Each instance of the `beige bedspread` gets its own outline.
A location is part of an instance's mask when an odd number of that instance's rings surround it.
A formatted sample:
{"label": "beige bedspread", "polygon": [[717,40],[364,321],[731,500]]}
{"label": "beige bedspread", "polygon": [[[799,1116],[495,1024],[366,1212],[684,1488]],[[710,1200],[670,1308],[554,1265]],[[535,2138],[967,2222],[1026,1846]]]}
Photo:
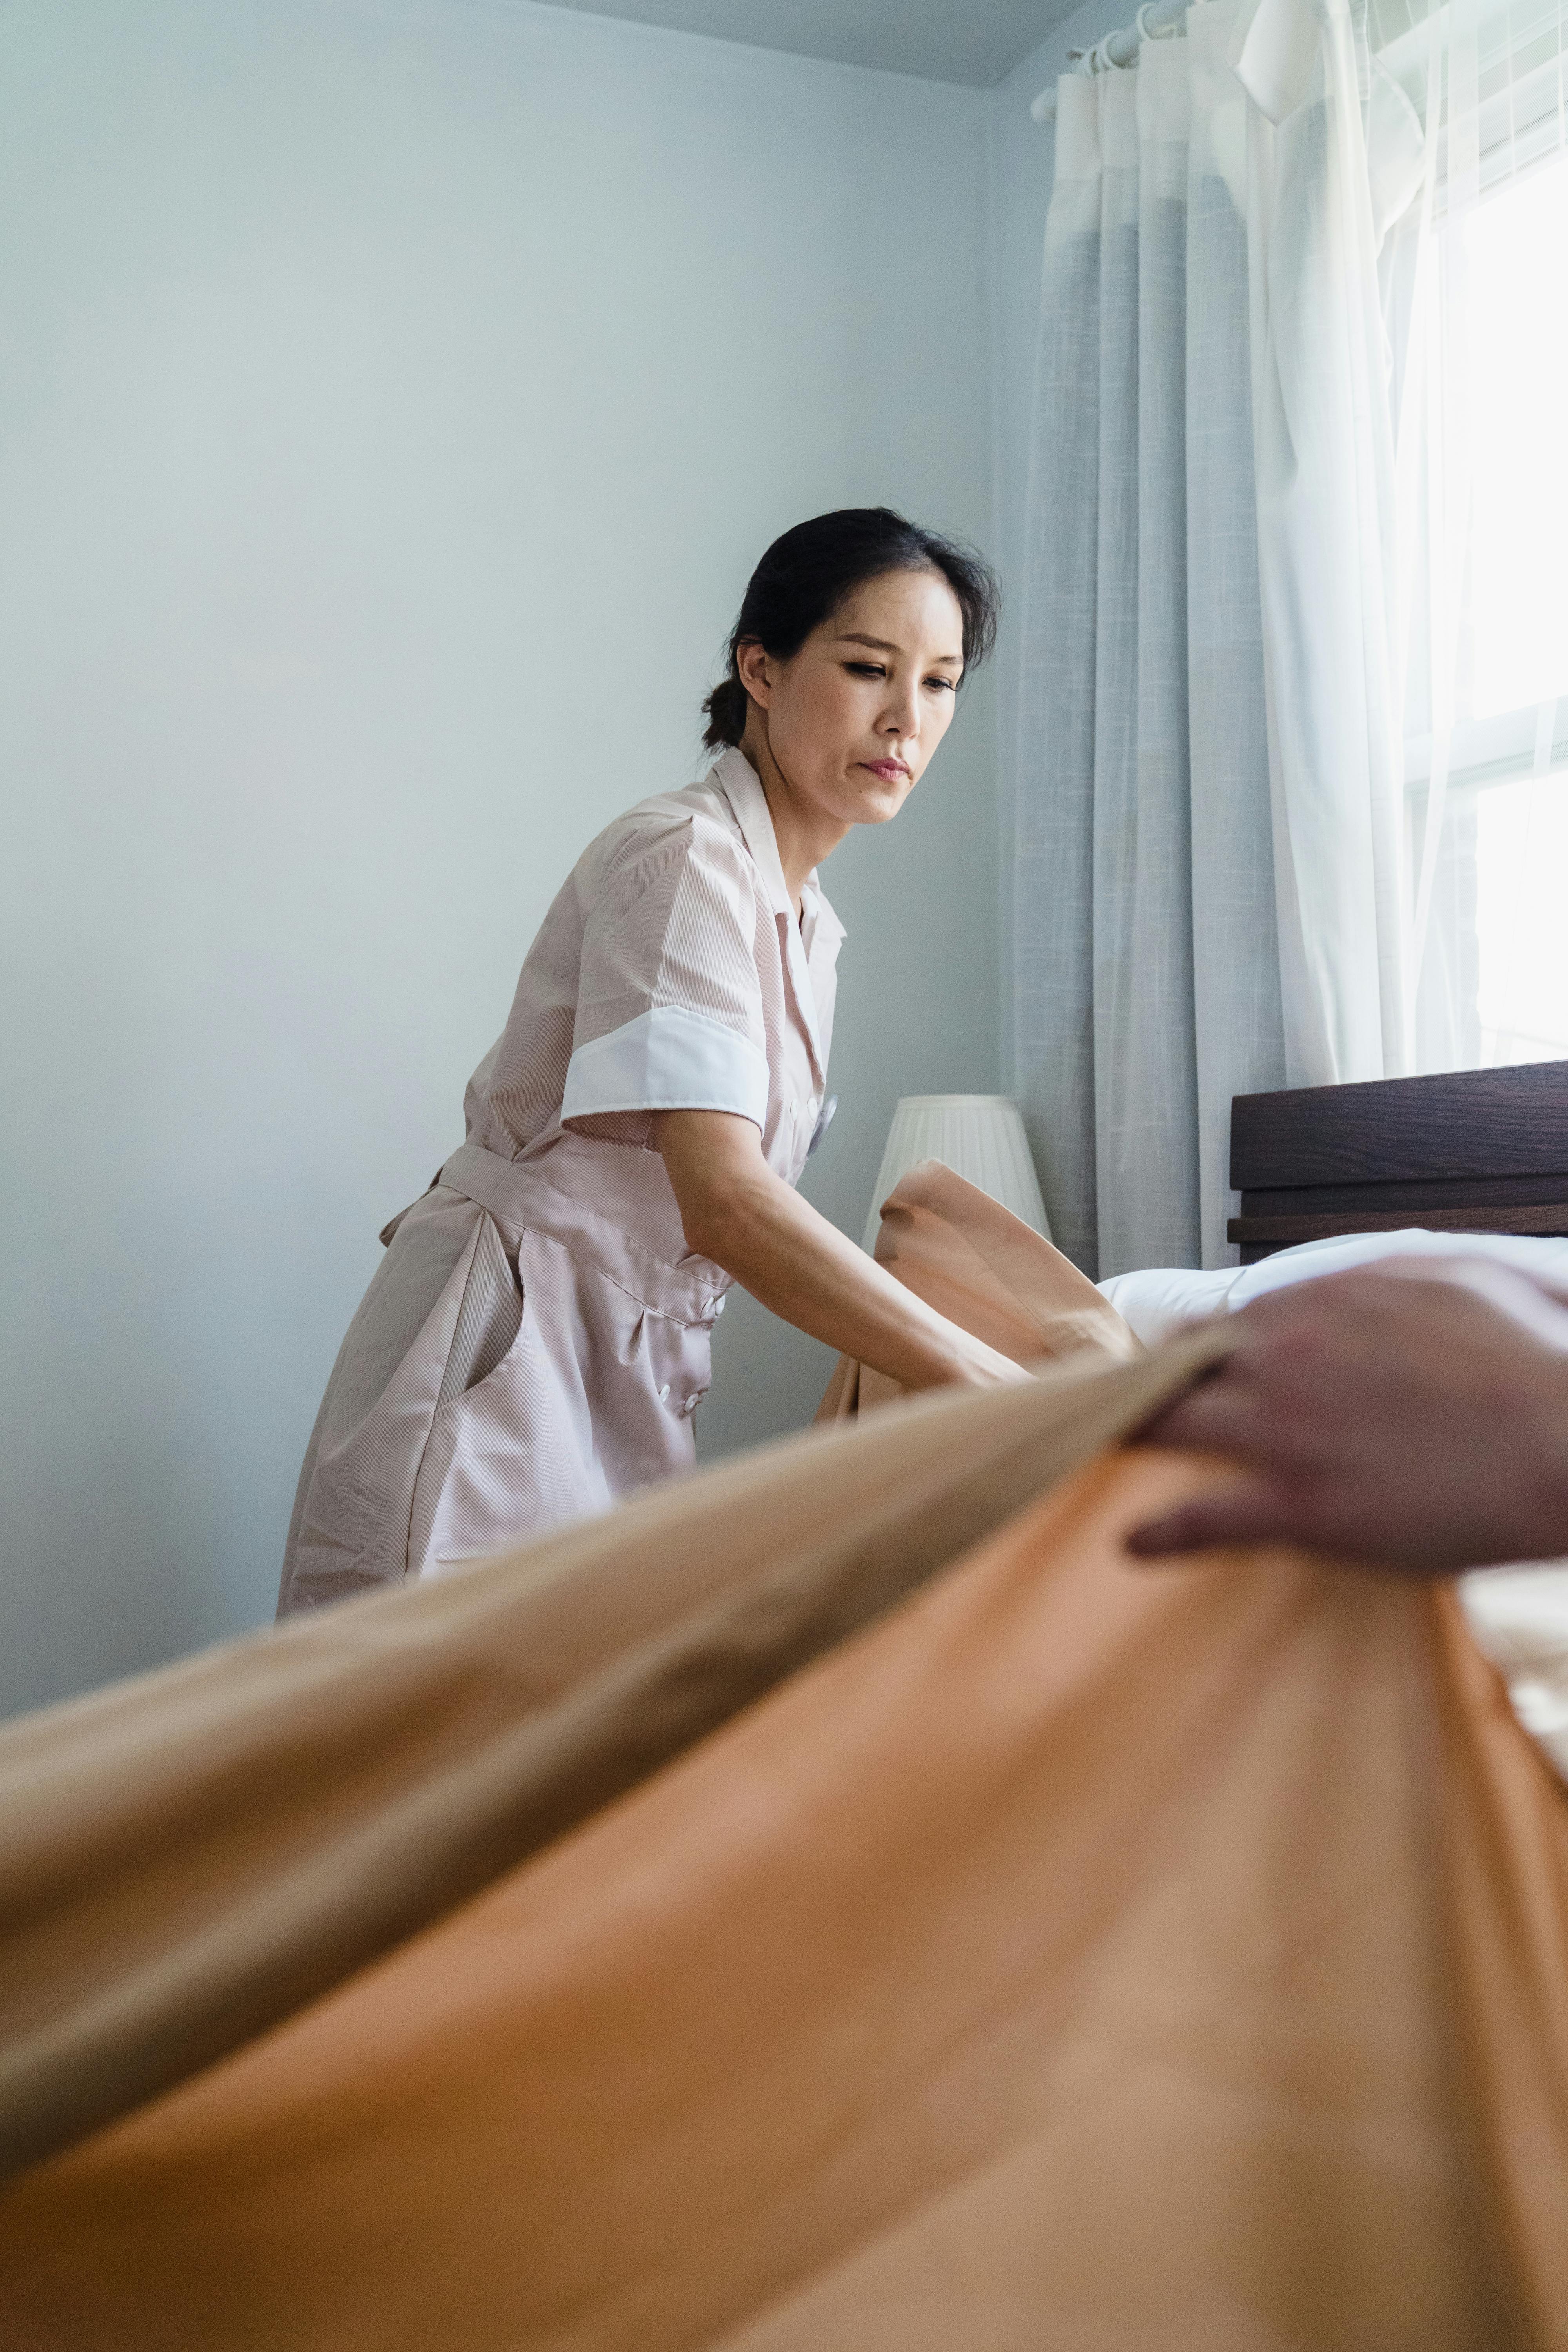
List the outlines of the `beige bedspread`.
{"label": "beige bedspread", "polygon": [[676,1485],[604,1522],[435,1586],[359,1602],[0,1734],[0,2084],[18,2170],[0,2198],[0,2338],[8,2352],[461,2347],[464,2352],[894,2352],[1568,2347],[1568,1801],[1515,1722],[1448,1590],[1374,1578],[1278,1549],[1135,1567],[1121,1537],[1215,1465],[1107,1448],[1225,1341],[1206,1333],[1127,1364],[1084,1351],[1026,1389],[904,1404]]}

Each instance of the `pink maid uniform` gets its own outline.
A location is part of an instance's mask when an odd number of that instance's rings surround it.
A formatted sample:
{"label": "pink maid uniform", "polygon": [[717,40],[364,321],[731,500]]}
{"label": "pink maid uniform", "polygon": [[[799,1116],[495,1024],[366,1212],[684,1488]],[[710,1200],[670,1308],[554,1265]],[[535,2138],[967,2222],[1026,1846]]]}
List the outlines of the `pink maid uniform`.
{"label": "pink maid uniform", "polygon": [[587,1514],[695,1461],[692,1415],[709,1383],[710,1334],[731,1277],[689,1250],[663,1160],[648,1144],[652,1113],[665,1108],[720,1109],[754,1121],[769,1167],[793,1185],[821,1128],[841,926],[811,876],[798,920],[786,889],[764,792],[748,761],[730,749],[700,782],[647,801],[611,824],[589,847],[552,907],[525,961],[506,1029],[468,1085],[467,1137],[426,1194],[385,1229],[388,1249],[345,1338],[309,1445],[288,1538],[279,1615],[374,1587],[426,1576]]}

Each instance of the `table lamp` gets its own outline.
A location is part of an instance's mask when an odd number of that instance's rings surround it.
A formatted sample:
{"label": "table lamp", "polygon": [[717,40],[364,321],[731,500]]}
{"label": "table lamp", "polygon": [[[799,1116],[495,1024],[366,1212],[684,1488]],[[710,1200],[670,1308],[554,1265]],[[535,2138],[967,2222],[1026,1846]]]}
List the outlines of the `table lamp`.
{"label": "table lamp", "polygon": [[1048,1240],[1050,1236],[1046,1213],[1021,1115],[1010,1097],[973,1095],[932,1095],[901,1098],[898,1103],[879,1169],[864,1240],[867,1252],[874,1252],[882,1204],[901,1176],[921,1160],[935,1159],[998,1202]]}

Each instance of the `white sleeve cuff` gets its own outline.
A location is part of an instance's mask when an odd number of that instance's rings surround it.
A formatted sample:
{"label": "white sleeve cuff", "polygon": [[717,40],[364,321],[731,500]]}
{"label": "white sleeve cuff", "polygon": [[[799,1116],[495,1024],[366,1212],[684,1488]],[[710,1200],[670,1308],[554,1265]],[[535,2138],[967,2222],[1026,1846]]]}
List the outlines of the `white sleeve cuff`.
{"label": "white sleeve cuff", "polygon": [[613,1112],[687,1108],[719,1110],[742,1116],[764,1129],[769,1090],[769,1065],[763,1050],[725,1024],[681,1004],[658,1005],[609,1034],[575,1049],[569,1063],[561,1113],[562,1122]]}

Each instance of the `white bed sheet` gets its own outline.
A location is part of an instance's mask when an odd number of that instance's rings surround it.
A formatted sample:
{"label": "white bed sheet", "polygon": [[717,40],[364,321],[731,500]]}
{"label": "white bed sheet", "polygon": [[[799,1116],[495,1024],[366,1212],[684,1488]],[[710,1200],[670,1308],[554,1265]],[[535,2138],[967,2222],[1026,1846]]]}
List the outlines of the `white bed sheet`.
{"label": "white bed sheet", "polygon": [[1155,1345],[1185,1321],[1240,1307],[1268,1291],[1392,1255],[1486,1256],[1568,1289],[1568,1238],[1457,1234],[1410,1227],[1392,1232],[1345,1235],[1304,1244],[1277,1253],[1256,1265],[1212,1269],[1161,1268],[1128,1272],[1099,1284],[1100,1290],[1147,1345]]}

